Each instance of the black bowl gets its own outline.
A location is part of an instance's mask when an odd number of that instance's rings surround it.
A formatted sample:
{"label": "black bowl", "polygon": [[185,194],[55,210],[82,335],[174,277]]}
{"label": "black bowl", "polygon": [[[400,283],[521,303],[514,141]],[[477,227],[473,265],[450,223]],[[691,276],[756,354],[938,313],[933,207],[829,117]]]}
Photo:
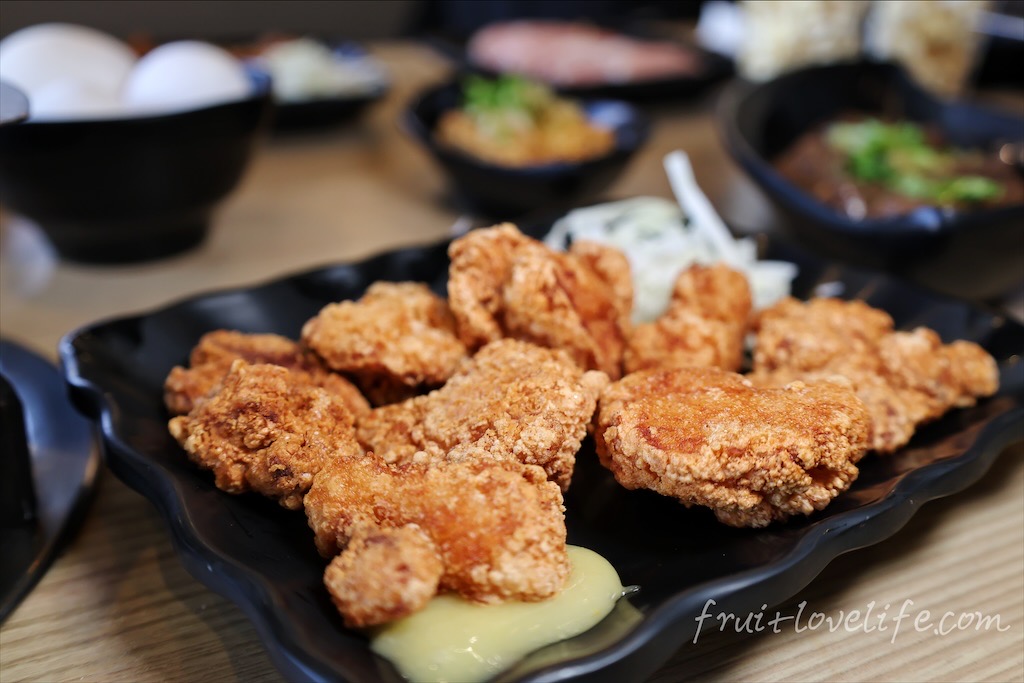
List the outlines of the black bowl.
{"label": "black bowl", "polygon": [[935,124],[953,145],[990,149],[1000,142],[1024,138],[1024,119],[962,103],[939,100],[915,85],[901,68],[890,64],[859,62],[804,69],[763,84],[736,83],[721,97],[718,110],[722,134],[732,155],[790,219],[790,227],[806,242],[833,257],[888,270],[943,293],[978,299],[1005,293],[1024,278],[1024,251],[1021,247],[1024,205],[960,211],[926,207],[896,217],[857,221],[844,216],[784,179],[773,166],[771,161],[805,131],[850,110]]}
{"label": "black bowl", "polygon": [[372,91],[358,94],[316,98],[299,101],[280,101],[276,103],[273,124],[274,131],[305,131],[338,125],[353,120],[371,104],[383,98],[388,93],[389,85],[382,84]]}
{"label": "black bowl", "polygon": [[638,110],[626,103],[612,100],[583,101],[581,105],[591,120],[601,122],[615,130],[615,146],[609,153],[591,160],[575,163],[560,163],[520,168],[505,167],[486,162],[438,143],[434,135],[436,124],[445,112],[460,106],[462,99],[460,82],[452,82],[427,91],[414,101],[405,112],[403,121],[405,128],[427,148],[449,176],[461,198],[475,210],[496,218],[512,219],[534,210],[561,207],[601,192],[621,173],[631,156],[642,146],[648,135],[648,122]]}
{"label": "black bowl", "polygon": [[178,113],[114,119],[32,122],[0,128],[0,203],[39,224],[62,257],[74,261],[102,263],[141,261],[169,255],[194,246],[205,237],[213,209],[238,183],[271,110],[270,80],[265,74],[253,70],[254,94],[246,99]]}

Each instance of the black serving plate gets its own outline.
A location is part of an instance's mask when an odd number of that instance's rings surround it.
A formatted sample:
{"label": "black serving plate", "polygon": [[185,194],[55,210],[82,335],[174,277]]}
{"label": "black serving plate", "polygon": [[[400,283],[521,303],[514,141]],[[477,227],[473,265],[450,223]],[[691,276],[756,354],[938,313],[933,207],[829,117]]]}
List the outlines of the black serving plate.
{"label": "black serving plate", "polygon": [[[629,600],[643,616],[631,621],[623,608],[586,634],[538,651],[498,677],[498,681],[643,680],[693,636],[696,616],[709,598],[717,601],[717,610],[741,613],[784,602],[804,587],[837,555],[881,541],[901,528],[923,502],[961,490],[977,480],[1009,443],[1024,437],[1024,327],[960,302],[942,298],[877,274],[826,263],[781,242],[768,241],[765,257],[794,261],[800,266],[793,293],[807,298],[822,284],[889,311],[900,328],[930,325],[946,339],[963,338],[978,341],[1000,361],[1001,393],[969,409],[957,410],[919,431],[909,445],[894,456],[865,458],[859,480],[824,511],[761,530],[735,529],[720,525],[708,509],[690,509],[650,492],[625,490],[599,465],[591,443],[583,445],[566,503],[569,541],[598,551],[614,565],[624,583],[641,586]],[[217,490],[209,473],[194,467],[167,433],[161,383],[172,366],[183,363],[201,334],[218,327],[297,336],[304,321],[328,302],[359,296],[371,282],[380,279],[424,281],[444,293],[447,273],[446,243],[388,253],[362,262],[325,268],[251,287],[201,296],[142,315],[101,322],[68,334],[59,345],[68,384],[80,407],[100,424],[113,472],[152,501],[166,519],[182,563],[204,585],[236,602],[251,618],[273,660],[288,680],[398,681],[394,668],[370,651],[365,637],[344,627],[321,582],[325,562],[316,554],[304,516],[255,495],[232,496]]]}
{"label": "black serving plate", "polygon": [[806,131],[849,110],[936,124],[953,145],[989,149],[1007,141],[1024,140],[1024,119],[963,103],[939,100],[917,86],[901,68],[888,63],[858,62],[802,69],[763,84],[735,83],[724,93],[717,109],[721,130],[729,151],[775,203],[789,216],[789,226],[807,243],[831,257],[886,270],[943,293],[977,299],[999,296],[1024,280],[1024,249],[1020,238],[1024,231],[1024,205],[987,209],[956,211],[925,207],[897,217],[854,221],[802,191],[776,172],[771,161]]}
{"label": "black serving plate", "polygon": [[646,117],[628,103],[611,100],[595,100],[580,102],[590,120],[615,131],[615,147],[605,155],[584,162],[548,164],[518,168],[506,167],[486,162],[439,143],[435,138],[434,132],[440,118],[446,112],[462,105],[462,86],[458,80],[427,90],[412,102],[404,114],[402,122],[406,130],[422,144],[449,176],[460,198],[473,210],[497,219],[513,219],[529,213],[577,203],[602,191],[621,173],[632,156],[646,141],[649,127]]}
{"label": "black serving plate", "polygon": [[93,424],[75,411],[68,399],[63,378],[58,369],[44,359],[11,341],[0,339],[0,460],[4,464],[0,485],[0,549],[0,624],[4,621],[40,579],[74,534],[83,519],[96,484],[100,457]]}

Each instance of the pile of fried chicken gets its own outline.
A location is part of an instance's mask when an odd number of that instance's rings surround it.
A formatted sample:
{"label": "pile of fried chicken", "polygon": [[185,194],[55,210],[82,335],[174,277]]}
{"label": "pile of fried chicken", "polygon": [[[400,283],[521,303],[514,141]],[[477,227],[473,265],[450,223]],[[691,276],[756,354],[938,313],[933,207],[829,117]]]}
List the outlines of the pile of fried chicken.
{"label": "pile of fried chicken", "polygon": [[[708,506],[727,525],[757,527],[821,509],[856,480],[858,462],[869,450],[889,454],[907,443],[918,425],[997,391],[997,364],[979,345],[963,341],[944,344],[932,330],[895,331],[890,316],[859,301],[788,299],[754,314],[746,276],[723,266],[694,266],[678,275],[668,311],[652,324],[630,324],[633,293],[629,265],[621,251],[580,241],[557,253],[507,224],[471,232],[451,244],[447,301],[419,283],[377,282],[359,300],[329,304],[305,324],[298,342],[274,335],[218,330],[201,337],[186,367],[174,367],[164,385],[170,432],[196,464],[213,472],[218,488],[231,493],[258,492],[293,510],[304,508],[319,551],[329,561],[324,584],[347,624],[356,628],[388,622],[421,609],[437,592],[453,592],[482,603],[541,600],[559,592],[569,575],[563,500],[583,438],[592,433],[600,461],[626,489],[649,488],[685,504]],[[751,371],[742,376],[745,337],[756,334]]]}

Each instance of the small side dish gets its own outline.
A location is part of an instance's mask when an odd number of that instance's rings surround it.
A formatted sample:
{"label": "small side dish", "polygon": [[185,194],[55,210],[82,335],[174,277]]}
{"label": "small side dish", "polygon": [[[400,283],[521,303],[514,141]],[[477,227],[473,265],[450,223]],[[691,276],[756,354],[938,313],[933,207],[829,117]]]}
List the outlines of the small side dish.
{"label": "small side dish", "polygon": [[908,121],[887,122],[873,117],[847,115],[803,133],[774,163],[780,174],[816,198],[854,220],[880,218],[904,214],[922,206],[937,206],[953,209],[1005,206],[1024,202],[1024,179],[1013,167],[1002,162],[996,152],[953,147],[946,142],[938,129]]}
{"label": "small side dish", "polygon": [[435,134],[439,142],[485,161],[503,166],[523,167],[584,161],[605,155],[615,147],[615,135],[612,130],[592,123],[582,108],[573,101],[556,96],[547,86],[510,75],[493,80],[472,76],[464,82],[462,107],[445,112],[440,119]]}
{"label": "small side dish", "polygon": [[545,21],[513,21],[492,24],[478,31],[469,41],[468,52],[471,60],[477,66],[501,73],[516,73],[556,86],[580,87],[648,81],[695,75],[702,69],[700,58],[691,50],[672,42],[639,40],[605,29],[581,23]]}

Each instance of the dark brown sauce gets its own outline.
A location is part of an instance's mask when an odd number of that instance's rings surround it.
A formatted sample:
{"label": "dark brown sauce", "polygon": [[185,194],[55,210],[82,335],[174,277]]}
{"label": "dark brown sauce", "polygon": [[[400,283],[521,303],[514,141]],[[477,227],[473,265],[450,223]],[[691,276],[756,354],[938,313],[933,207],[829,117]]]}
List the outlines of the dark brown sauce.
{"label": "dark brown sauce", "polygon": [[[910,212],[919,207],[939,205],[958,210],[966,210],[1024,204],[1024,178],[1015,168],[1000,161],[997,151],[965,150],[956,156],[954,172],[958,175],[979,175],[993,180],[1004,186],[1000,197],[976,202],[947,202],[940,204],[936,201],[908,196],[877,182],[861,181],[846,170],[846,156],[828,143],[826,133],[831,121],[802,135],[774,161],[775,168],[782,176],[820,201],[855,220],[892,217]],[[941,148],[947,147],[938,129],[925,127],[925,133],[928,144]],[[863,120],[863,116],[841,116],[834,121],[851,122]]]}

